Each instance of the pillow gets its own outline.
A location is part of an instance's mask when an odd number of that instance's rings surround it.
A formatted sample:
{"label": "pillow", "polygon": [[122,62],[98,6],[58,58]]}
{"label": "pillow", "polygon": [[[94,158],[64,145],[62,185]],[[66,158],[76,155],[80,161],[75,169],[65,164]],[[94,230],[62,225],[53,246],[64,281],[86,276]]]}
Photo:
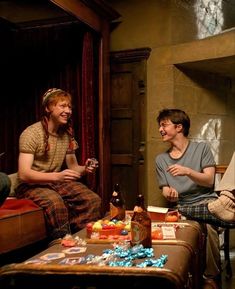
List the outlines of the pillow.
{"label": "pillow", "polygon": [[11,186],[11,181],[7,174],[6,174],[2,172],[0,172],[0,206],[2,205],[8,196],[10,192]]}
{"label": "pillow", "polygon": [[11,186],[9,196],[11,197],[15,197],[15,189],[18,183],[18,174],[16,173],[12,173],[14,174],[9,174],[8,176],[11,181]]}

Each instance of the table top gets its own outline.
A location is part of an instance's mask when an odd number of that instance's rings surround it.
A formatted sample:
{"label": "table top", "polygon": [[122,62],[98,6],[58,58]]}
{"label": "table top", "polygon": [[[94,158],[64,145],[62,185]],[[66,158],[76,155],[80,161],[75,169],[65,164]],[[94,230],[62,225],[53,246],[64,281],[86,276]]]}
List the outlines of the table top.
{"label": "table top", "polygon": [[[13,274],[15,279],[17,275],[31,275],[43,278],[52,276],[62,276],[68,284],[71,280],[71,276],[77,276],[84,277],[88,282],[87,276],[98,276],[104,280],[117,277],[123,277],[126,283],[126,278],[133,279],[140,277],[144,285],[150,276],[153,281],[166,283],[167,288],[183,288],[188,281],[190,269],[194,260],[196,250],[200,250],[199,240],[201,236],[197,222],[186,222],[178,223],[179,227],[177,230],[176,240],[157,240],[153,242],[154,259],[163,256],[167,256],[167,261],[162,268],[154,267],[138,267],[134,266],[128,267],[124,267],[118,266],[112,267],[106,264],[101,266],[100,264],[72,264],[74,265],[60,264],[66,258],[75,258],[84,257],[90,255],[97,256],[101,256],[105,250],[114,248],[113,243],[107,242],[89,242],[88,239],[85,252],[70,254],[65,254],[57,259],[52,259],[49,263],[43,264],[29,263],[35,260],[44,258],[45,255],[60,254],[66,249],[61,244],[57,244],[43,251],[25,262],[16,264],[12,264],[2,267],[0,271],[0,276],[7,278]],[[86,238],[86,230],[82,230],[74,235],[82,238]],[[143,259],[135,260],[135,265],[143,262]]]}

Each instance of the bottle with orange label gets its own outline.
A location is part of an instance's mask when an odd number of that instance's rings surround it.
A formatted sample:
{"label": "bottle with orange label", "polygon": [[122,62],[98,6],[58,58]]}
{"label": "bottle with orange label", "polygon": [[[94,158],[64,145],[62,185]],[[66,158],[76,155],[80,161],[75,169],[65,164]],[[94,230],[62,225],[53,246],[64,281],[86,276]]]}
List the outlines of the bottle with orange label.
{"label": "bottle with orange label", "polygon": [[110,220],[124,220],[125,218],[125,205],[124,200],[121,193],[119,184],[118,183],[114,185],[114,188],[111,199],[110,200]]}
{"label": "bottle with orange label", "polygon": [[137,196],[136,203],[131,221],[131,245],[133,246],[141,244],[144,246],[142,247],[148,248],[152,247],[151,226],[151,219],[144,204],[144,196],[140,194],[140,195]]}

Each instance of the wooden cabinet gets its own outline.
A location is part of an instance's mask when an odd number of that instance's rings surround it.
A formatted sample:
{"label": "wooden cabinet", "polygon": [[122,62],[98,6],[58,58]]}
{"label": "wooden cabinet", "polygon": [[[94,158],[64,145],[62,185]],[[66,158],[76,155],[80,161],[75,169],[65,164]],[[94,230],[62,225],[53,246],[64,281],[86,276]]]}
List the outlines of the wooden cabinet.
{"label": "wooden cabinet", "polygon": [[127,209],[133,209],[137,196],[140,192],[147,198],[145,186],[146,175],[145,164],[145,146],[146,124],[146,61],[148,58],[151,50],[150,47],[130,50],[113,52],[111,54],[111,175],[112,185],[119,182],[122,194],[125,199]]}

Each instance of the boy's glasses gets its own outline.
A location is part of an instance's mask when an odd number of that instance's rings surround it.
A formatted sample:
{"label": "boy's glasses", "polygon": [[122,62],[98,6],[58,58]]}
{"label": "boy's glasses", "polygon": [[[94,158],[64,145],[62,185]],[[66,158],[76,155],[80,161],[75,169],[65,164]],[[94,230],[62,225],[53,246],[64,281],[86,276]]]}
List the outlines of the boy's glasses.
{"label": "boy's glasses", "polygon": [[159,126],[159,128],[164,128],[168,126],[174,124],[172,123],[161,123]]}

